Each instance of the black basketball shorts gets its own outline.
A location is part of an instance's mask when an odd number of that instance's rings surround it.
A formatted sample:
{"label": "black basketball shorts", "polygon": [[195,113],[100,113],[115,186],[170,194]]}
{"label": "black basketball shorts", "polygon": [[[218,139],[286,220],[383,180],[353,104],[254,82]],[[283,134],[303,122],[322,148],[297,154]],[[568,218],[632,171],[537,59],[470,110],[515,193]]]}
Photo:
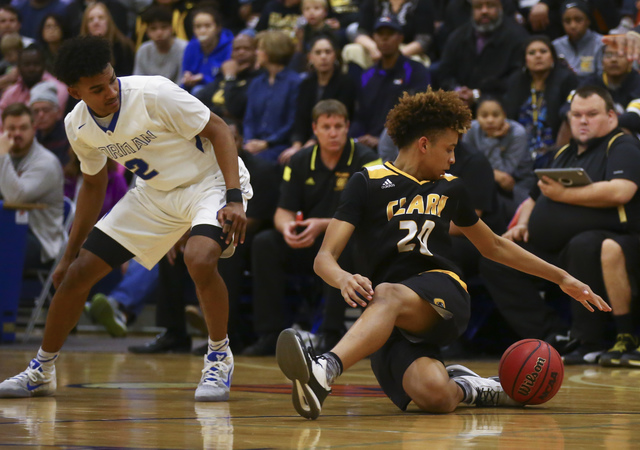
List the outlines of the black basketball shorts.
{"label": "black basketball shorts", "polygon": [[402,410],[406,410],[411,400],[403,388],[402,382],[404,374],[410,365],[419,358],[424,357],[440,360],[440,347],[449,344],[463,333],[469,320],[470,312],[470,299],[466,290],[466,286],[454,273],[442,271],[428,271],[412,277],[399,283],[408,287],[419,295],[423,299],[433,305],[443,318],[436,326],[420,335],[414,335],[395,327],[392,334],[383,347],[371,355],[371,367],[382,389],[392,402]]}

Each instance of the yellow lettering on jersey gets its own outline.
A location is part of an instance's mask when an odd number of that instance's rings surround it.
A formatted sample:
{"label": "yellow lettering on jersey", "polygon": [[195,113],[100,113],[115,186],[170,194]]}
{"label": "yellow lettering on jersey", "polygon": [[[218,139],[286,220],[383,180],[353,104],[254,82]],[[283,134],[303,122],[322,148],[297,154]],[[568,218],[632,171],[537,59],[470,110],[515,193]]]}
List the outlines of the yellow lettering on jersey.
{"label": "yellow lettering on jersey", "polygon": [[440,197],[437,208],[437,216],[440,217],[442,212],[444,209],[446,205],[448,198],[448,197],[443,195],[443,196]]}
{"label": "yellow lettering on jersey", "polygon": [[390,201],[387,206],[387,217],[390,221],[393,216],[394,215],[393,208],[398,205],[398,201],[396,200],[392,201]]}
{"label": "yellow lettering on jersey", "polygon": [[401,215],[406,213],[404,206],[406,202],[406,197],[405,199],[404,197],[400,199],[399,204],[400,208],[398,209],[394,215]]}
{"label": "yellow lettering on jersey", "polygon": [[446,308],[446,305],[444,300],[440,298],[434,298],[433,303],[438,306],[444,308]]}
{"label": "yellow lettering on jersey", "polygon": [[437,206],[440,196],[436,194],[429,194],[427,198],[427,202],[425,210],[425,214],[435,215],[439,215],[437,213]]}
{"label": "yellow lettering on jersey", "polygon": [[422,196],[420,195],[416,195],[412,201],[407,209],[406,214],[412,214],[413,212],[417,212],[420,214],[424,214],[425,210],[424,201]]}
{"label": "yellow lettering on jersey", "polygon": [[311,177],[310,177],[305,181],[305,185],[315,185],[315,182],[313,178]]}
{"label": "yellow lettering on jersey", "polygon": [[292,171],[290,167],[286,165],[283,174],[283,180],[287,182],[289,182],[291,178],[291,173]]}

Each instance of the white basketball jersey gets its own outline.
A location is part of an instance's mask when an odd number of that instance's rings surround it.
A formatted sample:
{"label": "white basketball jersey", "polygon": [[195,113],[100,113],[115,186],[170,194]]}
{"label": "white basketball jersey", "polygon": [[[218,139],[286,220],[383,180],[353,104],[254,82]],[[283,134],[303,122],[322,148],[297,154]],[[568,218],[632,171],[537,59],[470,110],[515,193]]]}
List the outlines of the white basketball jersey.
{"label": "white basketball jersey", "polygon": [[81,100],[65,119],[66,132],[70,143],[80,162],[82,172],[93,176],[106,165],[107,158],[111,158],[138,176],[138,184],[145,184],[160,191],[168,191],[179,186],[186,186],[198,181],[206,174],[211,174],[220,170],[210,141],[198,136],[210,119],[210,110],[197,99],[164,77],[156,76],[131,76],[118,78],[120,89],[120,108],[107,128],[100,126],[85,103]]}

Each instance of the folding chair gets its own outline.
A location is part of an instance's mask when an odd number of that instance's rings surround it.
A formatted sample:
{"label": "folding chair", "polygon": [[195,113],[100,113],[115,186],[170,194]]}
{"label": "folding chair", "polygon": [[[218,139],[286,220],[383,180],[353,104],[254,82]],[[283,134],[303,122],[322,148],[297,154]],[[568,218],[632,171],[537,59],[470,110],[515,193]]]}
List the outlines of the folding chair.
{"label": "folding chair", "polygon": [[[45,271],[38,271],[37,275],[42,287],[40,293],[36,299],[23,337],[23,342],[27,342],[31,335],[45,303],[52,300],[51,288],[53,283],[53,274],[64,253],[66,245],[61,248],[50,269]],[[73,200],[65,196],[64,199],[64,216],[63,229],[65,236],[65,241],[67,241],[75,215],[76,206]]]}

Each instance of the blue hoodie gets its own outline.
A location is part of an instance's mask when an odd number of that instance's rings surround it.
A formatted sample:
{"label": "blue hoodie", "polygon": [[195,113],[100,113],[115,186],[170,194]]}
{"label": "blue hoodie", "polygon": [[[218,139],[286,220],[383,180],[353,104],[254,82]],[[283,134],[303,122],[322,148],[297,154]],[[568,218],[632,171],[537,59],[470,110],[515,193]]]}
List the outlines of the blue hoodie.
{"label": "blue hoodie", "polygon": [[183,72],[188,71],[194,74],[203,73],[203,79],[199,84],[207,84],[213,81],[218,72],[223,62],[231,58],[232,48],[232,44],[234,37],[232,32],[224,28],[219,35],[218,44],[209,55],[204,55],[199,41],[195,37],[189,41],[184,53],[182,67]]}

